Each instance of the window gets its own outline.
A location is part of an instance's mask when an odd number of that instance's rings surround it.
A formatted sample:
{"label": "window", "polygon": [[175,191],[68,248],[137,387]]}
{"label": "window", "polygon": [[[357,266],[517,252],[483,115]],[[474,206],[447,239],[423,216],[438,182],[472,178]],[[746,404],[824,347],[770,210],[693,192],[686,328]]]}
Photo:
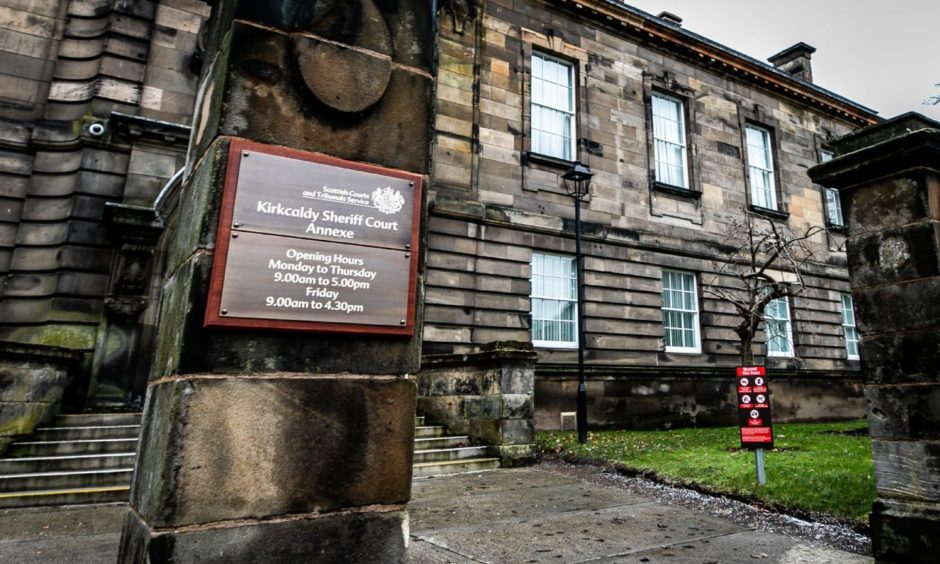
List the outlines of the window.
{"label": "window", "polygon": [[697,353],[701,351],[699,339],[697,299],[695,279],[693,274],[670,271],[663,271],[663,288],[662,292],[664,329],[664,341],[667,352],[686,352]]}
{"label": "window", "polygon": [[789,357],[793,356],[792,332],[789,305],[786,297],[773,300],[766,305],[764,313],[765,329],[767,340],[767,355]]}
{"label": "window", "polygon": [[843,320],[842,324],[846,343],[847,355],[849,360],[859,360],[859,337],[856,325],[853,302],[850,294],[842,294],[841,298],[842,302],[842,316]]}
{"label": "window", "polygon": [[652,117],[656,182],[684,188],[689,188],[684,106],[681,100],[653,92],[652,99]]}
{"label": "window", "polygon": [[532,263],[532,280],[531,301],[532,323],[532,340],[534,346],[564,348],[573,348],[577,346],[577,279],[574,258],[534,253]]}
{"label": "window", "polygon": [[[833,227],[844,227],[844,221],[841,206],[840,196],[837,189],[829,188],[824,188],[827,220],[828,224]],[[832,160],[834,155],[831,151],[820,150],[820,162],[823,163]]]}
{"label": "window", "polygon": [[827,219],[830,226],[835,227],[843,227],[844,223],[841,206],[840,196],[837,189],[829,188],[825,188],[826,198]]}
{"label": "window", "polygon": [[574,70],[571,64],[534,52],[532,56],[531,115],[531,148],[532,152],[569,161],[574,160],[575,151],[574,94]]}
{"label": "window", "polygon": [[751,196],[751,204],[755,206],[773,210],[777,210],[776,191],[770,133],[767,129],[748,124],[746,128],[747,151]]}

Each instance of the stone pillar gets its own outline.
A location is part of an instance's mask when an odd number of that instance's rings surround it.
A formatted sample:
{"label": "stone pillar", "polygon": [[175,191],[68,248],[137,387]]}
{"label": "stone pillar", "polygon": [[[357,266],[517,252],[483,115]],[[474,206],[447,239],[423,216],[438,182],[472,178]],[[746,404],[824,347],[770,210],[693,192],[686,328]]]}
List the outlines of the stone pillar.
{"label": "stone pillar", "polygon": [[[408,376],[419,369],[421,316],[401,322],[414,328],[410,335],[378,336],[368,331],[340,333],[211,326],[205,316],[216,254],[226,174],[232,174],[229,148],[233,142],[282,147],[422,175],[427,173],[432,61],[430,4],[424,0],[312,2],[223,0],[214,3],[206,40],[207,52],[180,203],[162,243],[166,272],[153,369],[148,387],[140,451],[120,551],[119,562],[392,562],[404,560],[408,531],[405,507],[410,495],[416,385]],[[421,273],[413,287],[420,305]]]}
{"label": "stone pillar", "polygon": [[474,444],[487,445],[490,456],[499,457],[502,467],[518,466],[531,463],[535,456],[534,433],[534,376],[537,356],[527,343],[496,342],[483,346],[480,353],[425,356],[418,377],[418,409],[434,422],[445,425],[452,432],[468,435]]}
{"label": "stone pillar", "polygon": [[814,182],[840,189],[848,231],[847,249],[853,296],[861,338],[860,349],[873,450],[878,496],[870,516],[875,557],[882,562],[935,562],[940,548],[940,348],[940,124],[917,114],[906,114],[851,135],[834,143],[838,158],[809,170]]}

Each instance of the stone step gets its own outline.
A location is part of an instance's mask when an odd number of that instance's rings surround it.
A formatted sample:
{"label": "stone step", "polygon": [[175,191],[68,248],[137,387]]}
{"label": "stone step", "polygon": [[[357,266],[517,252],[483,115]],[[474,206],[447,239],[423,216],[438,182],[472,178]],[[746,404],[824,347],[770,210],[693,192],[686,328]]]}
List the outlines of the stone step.
{"label": "stone step", "polygon": [[415,431],[415,438],[436,437],[445,436],[446,430],[444,426],[432,425],[434,426],[416,426]]}
{"label": "stone step", "polygon": [[130,484],[134,467],[113,469],[77,471],[49,472],[13,474],[0,475],[0,492],[8,493],[28,491],[37,491],[88,488],[96,488],[114,486],[126,486]]}
{"label": "stone step", "polygon": [[416,427],[423,426],[425,423],[425,417],[423,416],[416,416],[415,419],[415,425]]}
{"label": "stone step", "polygon": [[471,447],[463,447],[440,449],[415,450],[414,455],[414,464],[457,460],[463,460],[475,458],[482,458],[486,457],[486,446],[473,446]]}
{"label": "stone step", "polygon": [[120,452],[116,453],[94,454],[90,455],[82,454],[76,455],[8,458],[0,459],[0,474],[32,473],[62,471],[98,470],[134,467],[136,452]]}
{"label": "stone step", "polygon": [[413,465],[413,477],[417,478],[424,477],[493,470],[499,468],[499,458],[473,458],[475,459],[436,462],[418,463]]}
{"label": "stone step", "polygon": [[107,426],[79,426],[57,427],[38,427],[31,438],[35,441],[62,441],[92,439],[104,439],[123,438],[136,439],[140,431],[140,425],[111,425]]}
{"label": "stone step", "polygon": [[142,417],[142,413],[82,413],[78,414],[64,414],[57,416],[54,422],[51,426],[58,427],[77,427],[100,426],[125,425],[140,425]]}
{"label": "stone step", "polygon": [[414,442],[415,451],[419,450],[440,449],[470,446],[469,436],[463,435],[461,436],[429,437],[423,438],[416,438]]}
{"label": "stone step", "polygon": [[11,458],[26,457],[59,456],[65,455],[88,454],[116,453],[123,452],[136,452],[137,439],[123,438],[119,439],[98,439],[63,441],[35,441],[14,443],[7,449],[6,456]]}
{"label": "stone step", "polygon": [[129,498],[129,485],[91,488],[79,488],[55,490],[44,490],[0,493],[0,508],[26,507],[56,505],[66,505],[121,502],[127,502]]}

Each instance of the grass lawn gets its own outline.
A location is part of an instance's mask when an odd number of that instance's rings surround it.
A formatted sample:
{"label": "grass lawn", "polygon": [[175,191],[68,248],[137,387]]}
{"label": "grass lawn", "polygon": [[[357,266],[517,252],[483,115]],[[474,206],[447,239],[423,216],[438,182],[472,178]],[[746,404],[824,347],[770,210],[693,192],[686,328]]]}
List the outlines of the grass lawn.
{"label": "grass lawn", "polygon": [[666,482],[698,486],[705,491],[757,499],[765,504],[810,512],[820,512],[865,525],[875,494],[875,488],[870,439],[865,431],[867,422],[861,421],[820,424],[775,424],[775,450],[765,452],[767,483],[763,488],[757,485],[754,452],[740,449],[738,427],[649,431],[597,431],[591,433],[586,445],[578,445],[575,432],[538,432],[536,441],[541,451],[603,461],[636,470],[650,472]]}

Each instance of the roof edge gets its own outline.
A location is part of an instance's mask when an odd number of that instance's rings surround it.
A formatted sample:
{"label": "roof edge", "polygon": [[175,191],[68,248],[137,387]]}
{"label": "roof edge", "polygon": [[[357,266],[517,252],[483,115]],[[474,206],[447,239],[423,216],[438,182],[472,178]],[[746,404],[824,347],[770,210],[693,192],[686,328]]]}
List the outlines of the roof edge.
{"label": "roof edge", "polygon": [[705,66],[709,66],[772,90],[798,102],[818,107],[843,119],[862,125],[872,125],[883,121],[876,111],[805,80],[782,71],[765,62],[732,49],[681,27],[671,25],[657,17],[617,0],[548,0],[559,8],[579,10],[585,17],[592,17],[610,26],[618,27],[637,33],[644,33],[650,39],[674,50],[683,51],[702,60]]}

